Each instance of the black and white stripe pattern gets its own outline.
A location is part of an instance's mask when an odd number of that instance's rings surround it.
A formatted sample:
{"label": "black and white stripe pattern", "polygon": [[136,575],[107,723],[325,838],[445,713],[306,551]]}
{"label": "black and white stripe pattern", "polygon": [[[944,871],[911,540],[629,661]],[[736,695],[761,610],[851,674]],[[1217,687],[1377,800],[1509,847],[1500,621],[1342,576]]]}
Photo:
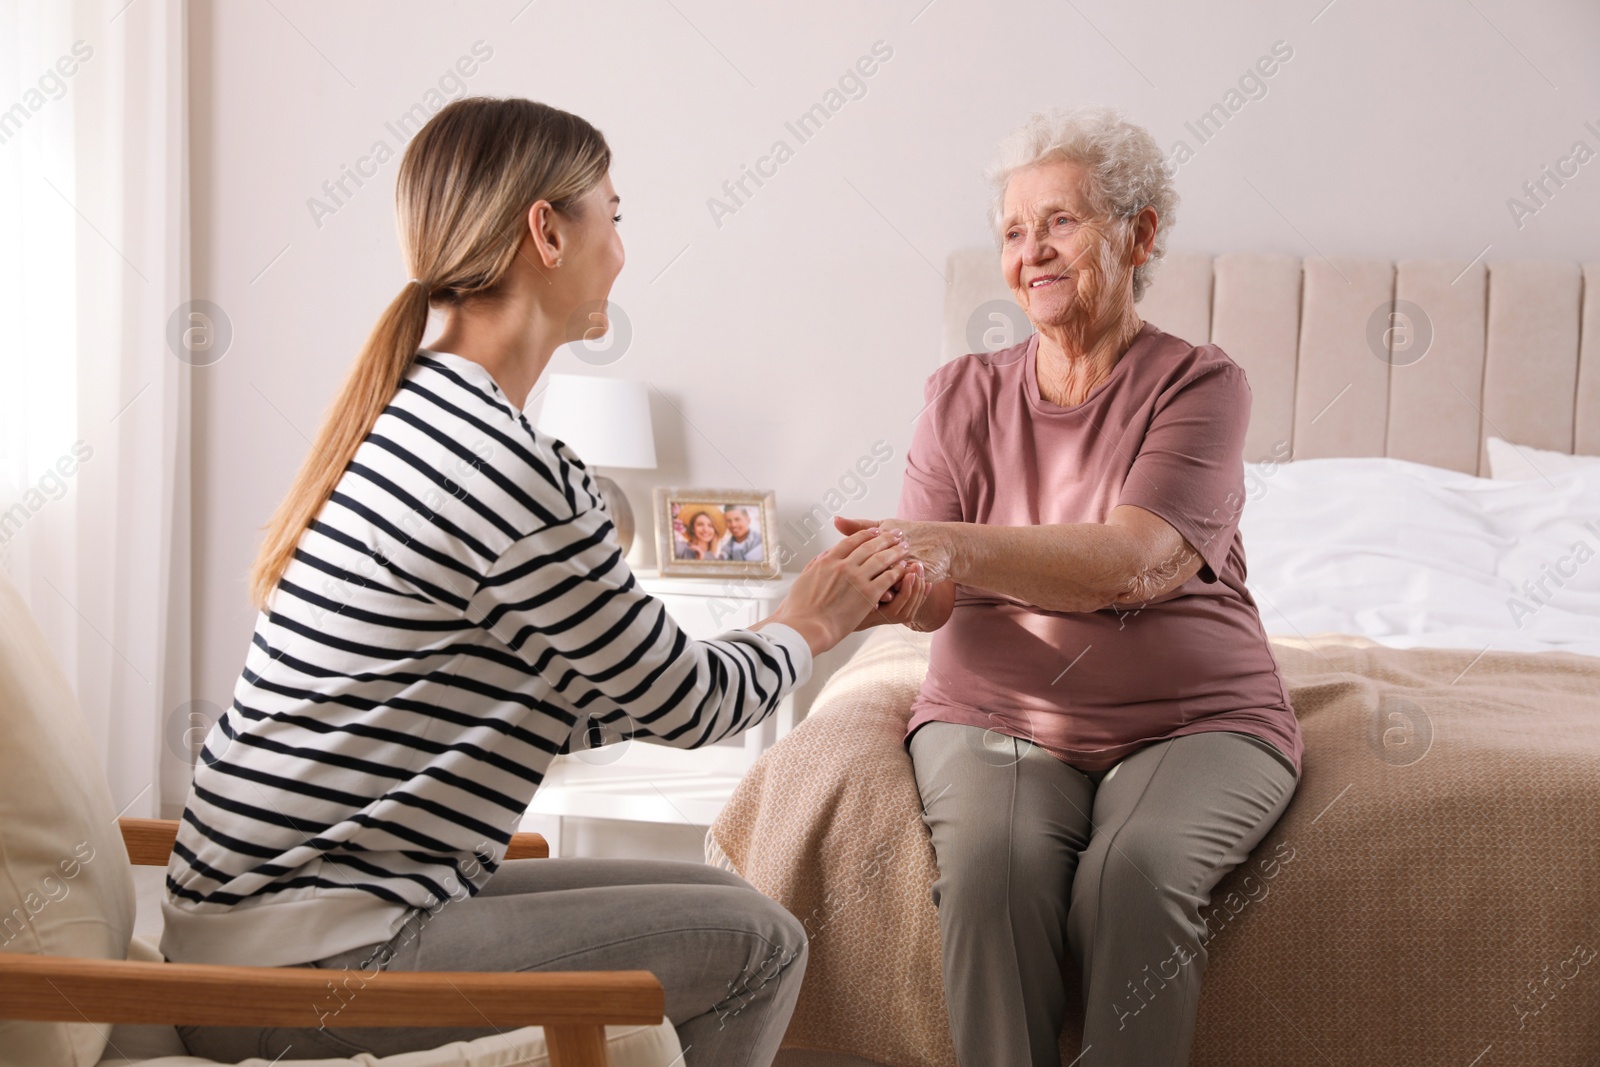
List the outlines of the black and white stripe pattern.
{"label": "black and white stripe pattern", "polygon": [[168,873],[163,952],[171,959],[202,962],[299,963],[383,939],[403,911],[477,893],[491,875],[553,756],[577,744],[592,720],[610,724],[607,735],[644,733],[685,749],[711,743],[760,721],[811,672],[810,649],[794,630],[777,624],[691,641],[631,574],[588,470],[564,444],[538,432],[504,399],[485,370],[461,357],[424,351],[301,542],[254,634],[232,706],[207,738]]}

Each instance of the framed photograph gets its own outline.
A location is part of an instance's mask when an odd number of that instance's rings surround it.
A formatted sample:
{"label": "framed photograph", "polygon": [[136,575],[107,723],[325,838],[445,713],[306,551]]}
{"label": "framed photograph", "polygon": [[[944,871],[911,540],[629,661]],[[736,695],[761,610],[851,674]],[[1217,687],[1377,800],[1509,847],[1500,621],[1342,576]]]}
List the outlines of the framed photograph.
{"label": "framed photograph", "polygon": [[661,575],[706,577],[737,576],[778,579],[780,567],[774,491],[688,488],[657,488],[654,492],[658,565]]}

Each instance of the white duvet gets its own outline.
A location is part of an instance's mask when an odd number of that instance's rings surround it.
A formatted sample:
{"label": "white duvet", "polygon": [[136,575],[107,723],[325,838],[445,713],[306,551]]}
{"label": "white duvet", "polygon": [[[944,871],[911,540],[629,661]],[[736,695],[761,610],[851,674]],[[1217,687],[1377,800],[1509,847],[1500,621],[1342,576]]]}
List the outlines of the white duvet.
{"label": "white duvet", "polygon": [[1288,463],[1247,465],[1247,497],[1240,521],[1248,568],[1247,581],[1269,635],[1305,637],[1326,632],[1358,634],[1392,647],[1446,647],[1522,651],[1558,650],[1600,656],[1600,462],[1572,472],[1524,480],[1490,480],[1391,458],[1301,460]]}

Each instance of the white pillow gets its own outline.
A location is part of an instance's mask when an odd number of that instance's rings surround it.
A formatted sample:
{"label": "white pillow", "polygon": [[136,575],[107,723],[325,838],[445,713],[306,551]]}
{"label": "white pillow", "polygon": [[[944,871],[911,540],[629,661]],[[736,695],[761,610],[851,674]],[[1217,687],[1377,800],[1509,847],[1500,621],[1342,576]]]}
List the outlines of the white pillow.
{"label": "white pillow", "polygon": [[1575,455],[1516,444],[1491,435],[1486,442],[1491,478],[1498,480],[1556,479],[1567,474],[1578,474],[1591,483],[1600,482],[1600,456]]}
{"label": "white pillow", "polygon": [[[134,923],[135,901],[129,861],[115,818],[113,803],[96,746],[72,692],[23,600],[0,572],[0,952],[106,959],[124,959]],[[94,1024],[0,1019],[0,1062],[88,1067],[100,1060],[106,1045],[106,1027]]]}
{"label": "white pillow", "polygon": [[1522,481],[1488,479],[1391,458],[1333,458],[1246,466],[1247,501],[1240,520],[1250,586],[1268,634],[1293,636],[1327,632],[1355,634],[1390,642],[1535,650],[1554,648],[1600,656],[1600,482],[1587,486],[1579,475]]}

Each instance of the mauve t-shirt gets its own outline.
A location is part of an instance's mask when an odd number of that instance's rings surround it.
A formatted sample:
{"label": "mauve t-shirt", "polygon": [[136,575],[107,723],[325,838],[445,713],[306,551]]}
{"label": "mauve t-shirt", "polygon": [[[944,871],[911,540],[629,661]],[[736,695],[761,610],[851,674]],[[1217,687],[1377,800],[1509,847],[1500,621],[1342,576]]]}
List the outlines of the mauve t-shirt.
{"label": "mauve t-shirt", "polygon": [[1146,322],[1106,378],[1078,405],[1064,408],[1041,398],[1036,375],[1037,336],[999,352],[969,354],[942,365],[925,382],[926,407],[916,422],[897,514],[900,518],[1013,526],[1104,522],[1118,504],[1136,505],[1168,521],[1204,559],[1200,571],[1175,589],[1150,602],[1086,612],[1049,611],[984,589],[958,583],[952,616],[932,637],[930,667],[913,707],[906,738],[928,720],[963,723],[1030,740],[1081,771],[1102,771],[1153,741],[1208,731],[1238,731],[1265,742],[1300,774],[1301,734],[1253,599],[1246,588],[1246,561],[1237,523],[1245,498],[1242,454],[1251,398],[1244,371],[1215,345],[1191,345]]}

